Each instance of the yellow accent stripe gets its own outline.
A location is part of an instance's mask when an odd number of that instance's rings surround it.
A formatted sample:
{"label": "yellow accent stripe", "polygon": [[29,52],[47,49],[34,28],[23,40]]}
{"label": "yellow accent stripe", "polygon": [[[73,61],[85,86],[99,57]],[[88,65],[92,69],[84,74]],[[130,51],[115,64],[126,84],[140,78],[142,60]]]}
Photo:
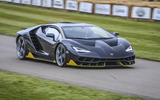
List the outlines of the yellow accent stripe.
{"label": "yellow accent stripe", "polygon": [[104,61],[104,68],[107,64],[106,61],[105,63]]}
{"label": "yellow accent stripe", "polygon": [[56,63],[56,60],[54,60],[53,63]]}
{"label": "yellow accent stripe", "polygon": [[77,64],[72,60],[70,60],[69,63],[66,64],[72,66],[77,66]]}
{"label": "yellow accent stripe", "polygon": [[118,63],[122,66],[125,65],[121,62]]}
{"label": "yellow accent stripe", "polygon": [[33,58],[35,58],[32,54],[30,51],[26,57],[29,58],[35,59]]}
{"label": "yellow accent stripe", "polygon": [[105,63],[104,66],[94,66],[82,65],[78,65],[72,60],[70,60],[68,64],[67,62],[67,65],[72,66],[85,67],[105,67],[106,65]]}

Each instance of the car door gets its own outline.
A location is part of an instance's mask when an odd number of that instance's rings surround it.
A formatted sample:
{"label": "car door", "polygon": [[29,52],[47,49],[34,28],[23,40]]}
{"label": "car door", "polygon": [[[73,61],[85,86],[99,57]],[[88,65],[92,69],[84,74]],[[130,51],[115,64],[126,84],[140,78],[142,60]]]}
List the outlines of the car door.
{"label": "car door", "polygon": [[[42,46],[43,50],[43,54],[49,58],[49,59],[53,57],[54,57],[54,49],[55,49],[57,44],[61,39],[62,38],[59,30],[57,30],[59,29],[53,26],[42,26],[38,33],[37,34],[39,38],[38,38],[40,42],[40,43]],[[53,37],[48,37],[47,34],[52,34],[55,36]]]}

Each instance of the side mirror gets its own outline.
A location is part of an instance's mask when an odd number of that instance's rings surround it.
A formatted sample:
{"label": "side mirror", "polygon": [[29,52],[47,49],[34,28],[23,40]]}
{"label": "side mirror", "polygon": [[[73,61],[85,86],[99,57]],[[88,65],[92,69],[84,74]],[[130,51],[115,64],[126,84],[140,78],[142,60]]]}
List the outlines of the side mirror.
{"label": "side mirror", "polygon": [[55,41],[55,35],[52,33],[46,33],[46,36],[49,37],[53,38],[53,41]]}
{"label": "side mirror", "polygon": [[113,32],[112,34],[117,37],[119,35],[121,35],[117,32]]}

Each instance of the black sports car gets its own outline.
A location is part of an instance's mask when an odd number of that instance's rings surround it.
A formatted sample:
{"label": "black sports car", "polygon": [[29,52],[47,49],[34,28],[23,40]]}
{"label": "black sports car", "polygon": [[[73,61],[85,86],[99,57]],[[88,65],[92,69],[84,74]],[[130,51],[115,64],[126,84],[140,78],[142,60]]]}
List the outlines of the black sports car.
{"label": "black sports car", "polygon": [[61,23],[46,24],[40,25],[33,27],[17,32],[16,45],[17,43],[17,54],[19,59],[23,59],[27,58],[38,59],[48,61],[55,63],[57,63],[57,65],[61,67],[66,65],[84,67],[105,67],[108,65],[130,65],[135,63],[135,54],[133,49],[130,43],[126,40],[122,38],[118,38],[119,33],[115,32],[112,34],[105,30],[97,26],[90,24],[81,23],[65,22],[59,22]]}

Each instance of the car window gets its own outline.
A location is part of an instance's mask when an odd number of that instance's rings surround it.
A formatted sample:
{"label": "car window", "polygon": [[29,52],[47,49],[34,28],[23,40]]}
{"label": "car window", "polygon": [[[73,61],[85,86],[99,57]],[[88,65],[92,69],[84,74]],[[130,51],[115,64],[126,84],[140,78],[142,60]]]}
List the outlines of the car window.
{"label": "car window", "polygon": [[93,26],[74,26],[70,27],[67,26],[63,27],[63,29],[64,33],[67,39],[68,38],[72,38],[77,39],[75,38],[88,39],[104,39],[113,38],[114,36],[112,34],[105,30],[99,27]]}
{"label": "car window", "polygon": [[53,33],[55,37],[55,40],[57,40],[61,38],[61,34],[60,33],[57,29],[49,27],[45,29],[45,33],[47,34],[48,33]]}

